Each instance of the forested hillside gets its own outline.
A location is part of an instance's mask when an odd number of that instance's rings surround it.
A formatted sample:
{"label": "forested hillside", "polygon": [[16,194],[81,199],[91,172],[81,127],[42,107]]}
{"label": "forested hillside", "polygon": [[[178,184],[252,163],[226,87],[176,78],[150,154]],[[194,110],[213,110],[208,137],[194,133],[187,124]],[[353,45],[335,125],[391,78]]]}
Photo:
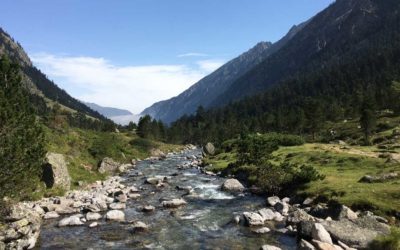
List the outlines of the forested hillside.
{"label": "forested hillside", "polygon": [[[360,28],[363,32],[351,34],[345,37],[337,38],[340,43],[321,54],[315,55],[313,60],[308,64],[307,70],[288,75],[286,80],[281,81],[262,94],[255,95],[238,102],[232,103],[223,108],[207,110],[200,108],[196,115],[183,117],[174,123],[169,130],[169,140],[173,141],[196,142],[204,142],[208,140],[220,141],[248,132],[261,132],[274,131],[309,134],[313,137],[326,127],[326,121],[336,122],[342,120],[358,119],[366,109],[372,109],[374,113],[379,110],[389,109],[399,113],[399,101],[400,33],[400,21],[398,13],[400,8],[400,2],[393,1],[358,1],[364,4],[369,3],[374,16],[364,21],[368,24],[368,30]],[[261,66],[250,74],[251,78],[241,79],[248,89],[258,86],[257,83],[265,83],[265,77],[268,77],[268,69]],[[355,1],[338,1],[317,17],[321,18],[340,6],[349,4]],[[359,19],[353,19],[349,13],[347,24],[352,26],[352,21],[358,27],[362,27],[365,23],[357,23]],[[365,12],[365,16],[372,15]],[[313,25],[312,21],[307,27]]]}

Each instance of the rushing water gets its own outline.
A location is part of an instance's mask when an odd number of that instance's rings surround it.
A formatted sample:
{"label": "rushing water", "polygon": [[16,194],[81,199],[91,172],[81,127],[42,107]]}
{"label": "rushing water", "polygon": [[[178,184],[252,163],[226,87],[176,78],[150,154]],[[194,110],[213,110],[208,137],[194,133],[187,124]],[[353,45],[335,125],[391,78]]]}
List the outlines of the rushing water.
{"label": "rushing water", "polygon": [[[219,190],[224,179],[219,177],[203,175],[196,169],[177,170],[177,165],[185,163],[187,155],[200,154],[197,150],[188,153],[171,156],[163,161],[158,161],[153,164],[149,161],[142,161],[133,169],[125,175],[127,185],[133,185],[146,188],[142,192],[139,200],[129,200],[125,212],[127,220],[139,220],[144,222],[151,228],[146,232],[137,232],[133,233],[128,224],[113,222],[100,221],[98,227],[90,229],[87,225],[83,226],[57,228],[57,220],[46,221],[42,228],[40,239],[37,246],[40,249],[192,249],[258,249],[264,244],[273,244],[279,246],[283,249],[295,249],[295,243],[293,238],[272,232],[262,235],[251,232],[249,227],[232,223],[233,214],[240,214],[245,211],[254,211],[265,206],[265,198],[247,194],[243,195],[232,195]],[[183,197],[189,203],[181,208],[173,210],[162,208],[160,200],[178,198],[186,194],[186,192],[177,190],[175,186],[192,186],[196,194]],[[160,189],[148,184],[144,184],[145,178],[158,175],[169,176],[169,186]],[[157,209],[151,213],[144,213],[139,208],[145,205],[153,205]],[[282,225],[270,224],[270,228],[282,227]],[[144,176],[135,176],[137,172],[142,172]]]}

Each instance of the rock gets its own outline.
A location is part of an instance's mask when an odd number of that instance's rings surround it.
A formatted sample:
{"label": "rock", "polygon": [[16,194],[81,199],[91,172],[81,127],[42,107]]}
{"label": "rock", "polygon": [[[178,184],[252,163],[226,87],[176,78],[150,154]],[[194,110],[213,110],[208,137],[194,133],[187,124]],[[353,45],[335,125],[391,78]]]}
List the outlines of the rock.
{"label": "rock", "polygon": [[243,192],[245,188],[244,187],[237,179],[227,179],[222,185],[222,190],[230,192]]}
{"label": "rock", "polygon": [[149,227],[143,222],[139,221],[134,221],[136,222],[133,222],[132,226],[132,230],[135,232],[147,231]]}
{"label": "rock", "polygon": [[213,144],[209,142],[203,147],[203,150],[204,154],[209,155],[214,155],[215,153],[215,148]]}
{"label": "rock", "polygon": [[281,248],[271,245],[264,245],[259,249],[262,250],[282,250]]}
{"label": "rock", "polygon": [[123,164],[118,167],[118,172],[123,173],[127,171],[129,169],[133,167],[133,165],[129,164]]}
{"label": "rock", "polygon": [[122,192],[118,192],[120,193],[115,193],[114,195],[114,199],[119,202],[123,203],[127,202],[127,195]]}
{"label": "rock", "polygon": [[290,198],[286,197],[282,199],[282,202],[289,204],[290,200]]}
{"label": "rock", "polygon": [[166,157],[165,153],[163,152],[159,149],[156,149],[154,148],[150,150],[151,157],[154,157],[160,159],[165,159]]}
{"label": "rock", "polygon": [[111,203],[110,205],[109,203],[109,208],[113,210],[121,210],[126,209],[126,204],[124,203]]}
{"label": "rock", "polygon": [[128,198],[133,199],[138,199],[141,195],[137,193],[131,193],[127,195],[130,197]]}
{"label": "rock", "polygon": [[45,183],[48,188],[53,188],[58,187],[65,190],[70,190],[70,184],[71,180],[65,160],[64,156],[62,154],[58,154],[50,152],[46,154],[46,164],[43,165],[42,170],[43,170],[42,175],[42,179]]}
{"label": "rock", "polygon": [[267,233],[271,231],[268,227],[262,227],[260,228],[255,228],[251,230],[253,232],[259,234],[263,234]]}
{"label": "rock", "polygon": [[239,224],[241,220],[241,217],[239,215],[235,215],[233,218],[233,222],[237,224]]}
{"label": "rock", "polygon": [[80,217],[76,216],[71,216],[66,218],[65,218],[60,221],[59,221],[58,225],[59,227],[70,226],[77,226],[85,224],[80,220]]}
{"label": "rock", "polygon": [[287,203],[281,202],[277,202],[274,206],[274,207],[276,210],[277,211],[283,215],[287,215],[289,211],[289,205]]}
{"label": "rock", "polygon": [[345,250],[358,250],[354,248],[352,248],[350,247],[343,243],[344,242],[338,241],[338,245]]}
{"label": "rock", "polygon": [[306,198],[303,202],[302,204],[305,206],[309,206],[313,203],[314,199],[310,198]]}
{"label": "rock", "polygon": [[258,213],[250,212],[244,212],[243,215],[248,226],[259,226],[264,225],[264,220],[262,216]]}
{"label": "rock", "polygon": [[353,221],[344,219],[340,221],[326,221],[320,222],[324,227],[330,234],[333,239],[340,241],[351,247],[358,248],[366,248],[368,244],[374,240],[377,236],[381,235],[385,235],[390,233],[390,229],[388,225],[381,223],[377,222],[374,218],[370,217],[363,217]]}
{"label": "rock", "polygon": [[287,224],[291,225],[295,225],[300,222],[303,221],[315,221],[316,219],[312,216],[310,215],[302,209],[296,209],[296,210],[290,213],[289,214],[287,218]]}
{"label": "rock", "polygon": [[142,211],[145,212],[153,212],[155,209],[155,207],[150,205],[147,205],[143,207]]}
{"label": "rock", "polygon": [[329,233],[326,230],[323,225],[319,223],[315,223],[312,228],[311,234],[313,239],[316,240],[327,243],[332,244],[333,244],[332,240]]}
{"label": "rock", "polygon": [[98,170],[101,173],[113,173],[117,171],[120,165],[119,163],[114,161],[112,158],[107,157],[103,159],[100,164]]}
{"label": "rock", "polygon": [[44,216],[43,218],[46,219],[51,219],[58,218],[60,216],[57,212],[53,211],[49,212],[47,212]]}
{"label": "rock", "polygon": [[102,215],[101,217],[101,214],[97,213],[89,212],[86,215],[86,220],[89,221],[97,220],[101,219]]}
{"label": "rock", "polygon": [[312,244],[307,241],[303,239],[301,239],[298,246],[298,250],[315,250],[315,248]]}
{"label": "rock", "polygon": [[16,221],[10,224],[10,225],[13,229],[18,230],[26,226],[30,223],[26,218],[23,218],[23,219]]}
{"label": "rock", "polygon": [[44,209],[40,206],[40,205],[36,204],[33,206],[33,210],[40,215],[43,216],[45,213]]}
{"label": "rock", "polygon": [[148,184],[157,185],[163,182],[164,180],[164,178],[154,177],[150,177],[146,179],[146,183]]}
{"label": "rock", "polygon": [[284,218],[280,213],[275,211],[275,214],[274,221],[280,222],[284,220]]}
{"label": "rock", "polygon": [[260,214],[264,221],[269,220],[274,220],[276,216],[275,212],[268,208],[265,208],[261,209],[257,212]]}
{"label": "rock", "polygon": [[275,204],[281,201],[279,197],[277,196],[270,196],[272,197],[268,197],[267,200],[267,204],[273,207],[274,205],[275,207]]}
{"label": "rock", "polygon": [[98,226],[98,223],[96,222],[92,222],[89,226],[89,228],[93,228]]}
{"label": "rock", "polygon": [[395,179],[399,177],[399,174],[397,173],[387,173],[385,174],[384,174],[377,176],[366,175],[362,177],[359,181],[360,182],[368,183],[381,182],[387,181],[393,179]]}
{"label": "rock", "polygon": [[318,250],[337,250],[334,246],[333,244],[328,244],[330,243],[323,242],[316,240],[313,239],[312,242],[316,248]]}
{"label": "rock", "polygon": [[347,219],[351,220],[355,220],[359,217],[358,216],[356,213],[346,206],[342,205],[340,211],[338,218],[338,220],[340,220],[344,218]]}
{"label": "rock", "polygon": [[56,207],[55,212],[57,212],[59,214],[64,214],[62,215],[76,213],[77,211],[78,210],[71,207],[64,205],[60,205]]}
{"label": "rock", "polygon": [[119,210],[110,210],[112,211],[108,211],[105,216],[105,219],[109,220],[118,221],[123,221],[125,220],[125,216],[124,212],[123,212]]}
{"label": "rock", "polygon": [[188,203],[185,200],[180,198],[181,199],[174,199],[167,201],[163,201],[162,203],[163,207],[170,208],[177,208],[185,205]]}

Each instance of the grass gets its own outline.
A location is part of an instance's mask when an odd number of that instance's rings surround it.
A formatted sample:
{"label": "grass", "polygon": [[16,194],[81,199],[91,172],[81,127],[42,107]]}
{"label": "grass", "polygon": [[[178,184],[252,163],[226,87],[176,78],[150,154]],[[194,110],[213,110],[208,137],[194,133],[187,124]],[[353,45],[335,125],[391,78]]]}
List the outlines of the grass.
{"label": "grass", "polygon": [[[306,144],[302,146],[280,148],[278,151],[274,152],[274,161],[279,162],[287,161],[296,164],[306,164],[314,166],[320,173],[327,177],[321,181],[316,181],[306,185],[305,189],[297,192],[300,194],[310,196],[322,196],[330,199],[334,199],[342,203],[355,208],[365,208],[380,213],[391,213],[393,210],[400,211],[400,180],[394,180],[382,183],[362,183],[358,182],[363,175],[377,175],[393,171],[400,171],[400,164],[387,164],[384,159],[370,157],[340,152],[334,152],[327,150],[321,150],[320,144]],[[367,151],[372,148],[366,148]]]}
{"label": "grass", "polygon": [[[368,155],[373,154],[378,149],[372,146],[366,147],[358,146],[349,148],[348,152],[338,151],[333,150],[331,144],[306,144],[299,146],[285,147],[281,147],[272,154],[272,162],[278,164],[283,162],[287,162],[300,165],[304,164],[313,166],[322,174],[326,176],[324,180],[316,181],[309,183],[301,190],[296,191],[298,195],[317,197],[321,197],[327,199],[332,199],[357,209],[367,209],[382,215],[387,214],[392,214],[393,211],[400,211],[400,179],[390,181],[381,183],[363,183],[357,182],[365,175],[377,175],[394,171],[400,172],[400,164],[385,163],[386,159],[355,154],[350,154],[353,150],[357,153],[364,152]],[[219,172],[226,168],[228,164],[236,160],[234,153],[222,153],[215,156],[209,157],[205,159],[205,164],[212,164],[212,167],[208,167],[207,169],[215,172]]]}
{"label": "grass", "polygon": [[71,179],[71,188],[79,188],[78,182],[91,183],[97,180],[102,180],[107,176],[96,171],[100,161],[105,157],[110,157],[121,163],[128,163],[133,159],[143,159],[150,156],[150,149],[154,148],[158,148],[164,152],[176,151],[182,149],[182,146],[177,145],[165,144],[161,142],[152,141],[140,138],[135,134],[131,132],[117,133],[103,132],[73,128],[68,127],[62,130],[53,130],[45,127],[47,147],[47,151],[64,154],[66,158]]}
{"label": "grass", "polygon": [[214,156],[210,156],[204,159],[204,163],[207,167],[205,168],[209,171],[216,172],[224,171],[223,170],[228,167],[229,164],[235,162],[236,160],[235,154],[233,153],[222,153]]}
{"label": "grass", "polygon": [[376,239],[370,244],[369,249],[373,250],[374,249],[396,250],[400,250],[400,228],[395,228],[394,226],[391,230],[391,234],[386,236],[381,236]]}

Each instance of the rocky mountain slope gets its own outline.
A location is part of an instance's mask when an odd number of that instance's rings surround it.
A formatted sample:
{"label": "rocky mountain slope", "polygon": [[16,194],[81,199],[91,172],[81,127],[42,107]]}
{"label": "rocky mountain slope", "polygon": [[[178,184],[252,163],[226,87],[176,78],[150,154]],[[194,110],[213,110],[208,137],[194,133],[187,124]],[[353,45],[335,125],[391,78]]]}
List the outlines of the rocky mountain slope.
{"label": "rocky mountain slope", "polygon": [[147,114],[155,118],[168,123],[173,121],[185,114],[191,114],[195,112],[200,105],[206,108],[211,107],[216,98],[227,90],[236,80],[265,59],[277,51],[283,46],[300,30],[305,26],[306,22],[297,26],[293,26],[286,36],[277,42],[273,44],[269,42],[261,42],[246,52],[222,66],[214,72],[202,79],[187,90],[176,97],[156,103],[142,112],[142,116]]}
{"label": "rocky mountain slope", "polygon": [[105,120],[106,118],[98,112],[91,109],[83,103],[72,97],[64,90],[59,87],[53,82],[47,78],[48,77],[33,65],[29,57],[20,44],[17,42],[8,34],[4,30],[0,28],[0,56],[6,55],[14,62],[19,64],[21,68],[23,82],[33,95],[34,94],[43,97],[47,103],[52,102],[57,102],[66,107],[101,120]]}

